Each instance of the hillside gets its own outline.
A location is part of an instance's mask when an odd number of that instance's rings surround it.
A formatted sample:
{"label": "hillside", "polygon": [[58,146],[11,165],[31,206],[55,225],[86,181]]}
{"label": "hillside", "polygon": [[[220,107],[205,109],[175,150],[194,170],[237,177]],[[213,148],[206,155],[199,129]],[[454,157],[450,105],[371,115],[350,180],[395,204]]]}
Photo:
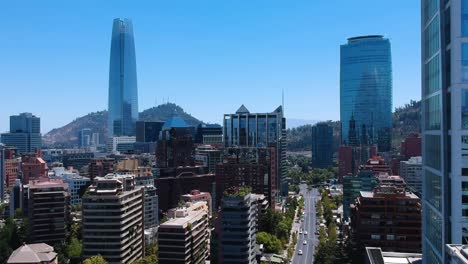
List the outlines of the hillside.
{"label": "hillside", "polygon": [[[396,108],[393,114],[392,142],[392,146],[398,150],[402,139],[411,133],[414,132],[420,133],[421,129],[421,108],[421,102],[411,100],[410,103],[404,106]],[[288,151],[298,151],[311,150],[311,125],[298,126],[300,127],[287,130],[288,146]],[[326,121],[333,127],[334,135],[334,151],[337,151],[340,140],[340,121]]]}
{"label": "hillside", "polygon": [[[99,133],[101,138],[103,138],[107,130],[107,111],[101,111],[97,112],[94,112],[78,118],[66,125],[62,127],[51,130],[43,136],[43,145],[51,147],[71,147],[77,145],[78,133],[82,128],[89,128],[93,131]],[[194,126],[203,122],[188,114],[178,105],[171,103],[168,103],[147,109],[139,114],[141,120],[150,121],[165,121],[172,116],[176,114],[183,118],[188,124]]]}

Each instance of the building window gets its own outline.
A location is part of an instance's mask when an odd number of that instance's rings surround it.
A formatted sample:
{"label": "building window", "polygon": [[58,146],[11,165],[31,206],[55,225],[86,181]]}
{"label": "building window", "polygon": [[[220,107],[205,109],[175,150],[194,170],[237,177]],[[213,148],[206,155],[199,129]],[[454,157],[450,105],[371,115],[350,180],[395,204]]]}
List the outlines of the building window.
{"label": "building window", "polygon": [[434,212],[430,207],[426,206],[423,211],[424,215],[425,214],[424,218],[423,218],[425,222],[426,230],[427,231],[425,235],[428,239],[432,243],[439,254],[442,254],[443,247],[442,242],[442,220],[437,213]]}
{"label": "building window", "polygon": [[441,177],[427,170],[425,170],[425,186],[424,190],[426,193],[426,200],[432,205],[439,210],[441,209],[441,193],[442,195]]}
{"label": "building window", "polygon": [[462,191],[468,191],[468,182],[462,182]]}
{"label": "building window", "polygon": [[462,43],[461,54],[462,52],[461,69],[462,81],[466,82],[467,80],[468,82],[468,43]]}
{"label": "building window", "polygon": [[440,103],[440,96],[441,95],[437,94],[425,100],[425,109],[426,107],[425,116],[425,129],[428,130],[436,130],[440,129],[441,118]]}
{"label": "building window", "polygon": [[437,54],[436,56],[432,58],[429,62],[425,64],[425,86],[424,93],[425,91],[425,96],[429,95],[439,90],[440,90],[440,56]]}
{"label": "building window", "polygon": [[433,168],[437,170],[441,170],[441,147],[440,136],[438,135],[425,135],[425,165]]}
{"label": "building window", "polygon": [[468,0],[462,0],[461,6],[462,4],[461,13],[461,24],[462,36],[468,36]]}
{"label": "building window", "polygon": [[424,20],[426,24],[430,19],[431,19],[438,9],[439,5],[439,3],[438,5],[439,0],[424,0],[422,5],[423,5]]}

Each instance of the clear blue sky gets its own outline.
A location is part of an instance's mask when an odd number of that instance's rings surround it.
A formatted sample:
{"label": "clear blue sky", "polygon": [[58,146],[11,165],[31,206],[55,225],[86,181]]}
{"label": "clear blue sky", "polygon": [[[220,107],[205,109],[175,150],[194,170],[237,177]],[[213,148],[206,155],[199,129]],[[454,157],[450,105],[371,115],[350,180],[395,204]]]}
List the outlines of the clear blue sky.
{"label": "clear blue sky", "polygon": [[288,118],[327,120],[339,120],[339,47],[350,36],[373,34],[382,34],[391,39],[393,60],[393,106],[397,107],[420,97],[420,1],[414,0],[377,1],[373,0],[299,0],[295,1],[257,0],[104,1],[32,1],[6,1],[1,4],[0,43],[0,131],[8,130],[9,115],[27,111],[40,116],[43,133],[65,124],[82,115],[107,108],[108,74],[112,20],[116,17],[127,17],[133,20],[136,45],[140,111],[162,102],[163,98],[168,98],[196,117],[208,122],[220,122],[223,114],[233,112],[243,103],[253,112],[273,111],[281,102],[281,90],[284,89],[286,114]]}

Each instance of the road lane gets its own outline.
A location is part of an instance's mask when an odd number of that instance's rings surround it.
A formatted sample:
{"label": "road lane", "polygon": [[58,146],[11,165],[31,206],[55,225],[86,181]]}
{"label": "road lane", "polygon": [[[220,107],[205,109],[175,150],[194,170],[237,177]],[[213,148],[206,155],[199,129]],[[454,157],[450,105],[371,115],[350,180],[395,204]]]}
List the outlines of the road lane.
{"label": "road lane", "polygon": [[[302,235],[298,234],[297,245],[294,254],[292,263],[296,264],[300,264],[305,263],[309,264],[313,263],[316,243],[317,237],[315,234],[316,230],[316,213],[315,202],[317,198],[317,193],[319,192],[315,188],[308,192],[306,185],[300,185],[300,192],[304,198],[304,210],[305,208],[304,221],[300,223],[303,231],[307,231],[309,235],[304,235],[304,232]],[[299,250],[303,251],[303,255],[298,255]],[[303,240],[307,240],[307,244],[303,245]]]}

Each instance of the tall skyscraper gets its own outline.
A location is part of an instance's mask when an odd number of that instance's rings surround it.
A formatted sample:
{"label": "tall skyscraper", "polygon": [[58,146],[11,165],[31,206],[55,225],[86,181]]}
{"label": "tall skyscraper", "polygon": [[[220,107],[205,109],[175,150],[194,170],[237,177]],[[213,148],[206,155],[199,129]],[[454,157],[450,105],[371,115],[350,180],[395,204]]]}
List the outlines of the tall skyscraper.
{"label": "tall skyscraper", "polygon": [[391,147],[392,107],[392,74],[391,49],[389,40],[378,35],[350,37],[347,44],[341,45],[340,78],[340,101],[341,139],[343,144],[347,144],[350,120],[354,116],[357,133],[357,139],[360,141],[367,141],[360,144],[378,144],[379,151],[389,151]]}
{"label": "tall skyscraper", "polygon": [[468,240],[468,170],[468,101],[468,40],[468,2],[463,0],[444,1],[440,0],[421,0],[421,7],[421,61],[422,85],[421,89],[422,105],[422,194],[423,216],[423,263],[448,263],[448,253],[444,250],[445,244],[466,244]]}
{"label": "tall skyscraper", "polygon": [[333,128],[325,123],[321,123],[313,126],[312,129],[312,166],[315,168],[320,168],[324,169],[333,166]]}
{"label": "tall skyscraper", "polygon": [[263,147],[274,148],[275,152],[271,154],[275,156],[277,182],[283,196],[287,196],[286,171],[285,163],[286,161],[286,119],[281,105],[271,113],[251,113],[243,104],[234,114],[225,114],[223,123],[224,135],[224,141],[225,147]]}
{"label": "tall skyscraper", "polygon": [[16,147],[21,154],[33,152],[37,149],[41,149],[42,145],[42,137],[40,131],[40,118],[35,116],[30,113],[22,113],[15,116],[10,116],[10,132],[1,134],[1,142],[8,146]]}
{"label": "tall skyscraper", "polygon": [[137,83],[136,62],[132,22],[128,19],[122,19],[118,18],[114,19],[111,44],[109,82],[108,115],[108,137],[119,136],[135,136],[135,124],[138,118],[138,98]]}

